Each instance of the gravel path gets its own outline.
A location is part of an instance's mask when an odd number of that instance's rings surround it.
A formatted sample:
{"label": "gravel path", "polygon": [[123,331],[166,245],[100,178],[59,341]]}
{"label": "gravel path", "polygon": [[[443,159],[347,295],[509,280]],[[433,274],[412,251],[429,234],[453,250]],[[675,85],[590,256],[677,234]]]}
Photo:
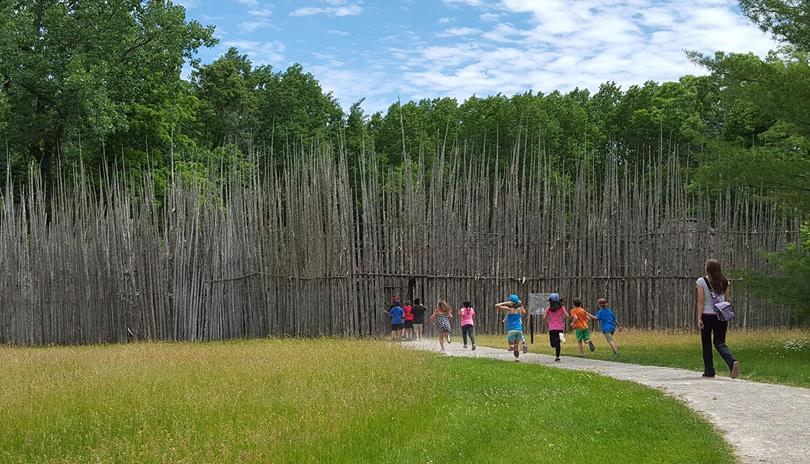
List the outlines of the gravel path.
{"label": "gravel path", "polygon": [[[742,463],[810,463],[810,389],[718,377],[714,379],[703,379],[701,373],[682,369],[639,365],[573,357],[563,357],[561,363],[555,363],[552,356],[531,353],[521,354],[520,361],[534,363],[559,368],[595,372],[621,380],[627,380],[658,389],[685,402],[692,409],[700,413],[715,425],[733,447]],[[505,349],[478,347],[475,351],[465,350],[457,342],[447,346],[446,354],[450,356],[481,357],[492,358],[514,362],[513,354]],[[434,340],[416,342],[406,342],[403,346],[430,351],[439,351],[438,343]],[[745,368],[744,360],[741,360],[743,372]]]}

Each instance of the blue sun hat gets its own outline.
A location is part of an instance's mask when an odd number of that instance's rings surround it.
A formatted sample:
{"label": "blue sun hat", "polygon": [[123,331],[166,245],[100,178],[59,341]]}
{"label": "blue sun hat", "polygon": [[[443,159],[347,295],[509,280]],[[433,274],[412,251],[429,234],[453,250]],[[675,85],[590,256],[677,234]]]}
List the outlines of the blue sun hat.
{"label": "blue sun hat", "polygon": [[516,304],[516,305],[520,303],[520,301],[519,297],[515,294],[512,294],[508,296],[508,300],[514,304]]}
{"label": "blue sun hat", "polygon": [[548,301],[551,302],[559,302],[561,301],[560,296],[558,293],[551,293],[548,298]]}

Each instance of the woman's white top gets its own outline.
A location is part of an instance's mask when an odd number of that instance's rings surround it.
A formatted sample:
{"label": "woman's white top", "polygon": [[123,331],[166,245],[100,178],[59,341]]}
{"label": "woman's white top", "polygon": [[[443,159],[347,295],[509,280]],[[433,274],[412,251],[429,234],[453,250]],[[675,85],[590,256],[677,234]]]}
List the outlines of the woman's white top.
{"label": "woman's white top", "polygon": [[[711,294],[709,287],[705,281],[704,277],[701,277],[696,280],[696,286],[703,288],[704,292],[703,299],[704,297],[703,308],[703,314],[716,314],[714,303]],[[725,301],[725,298],[723,294],[720,294],[718,299],[721,301]]]}

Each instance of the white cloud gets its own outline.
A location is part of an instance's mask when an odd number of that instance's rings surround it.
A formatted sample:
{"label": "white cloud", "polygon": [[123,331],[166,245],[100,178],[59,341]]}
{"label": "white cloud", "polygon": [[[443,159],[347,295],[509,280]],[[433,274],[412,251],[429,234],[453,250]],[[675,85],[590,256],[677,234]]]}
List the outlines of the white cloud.
{"label": "white cloud", "polygon": [[435,34],[439,37],[460,37],[472,35],[477,34],[481,32],[479,29],[467,27],[461,27],[457,28],[451,28]]}
{"label": "white cloud", "polygon": [[344,66],[337,66],[330,64],[306,65],[306,69],[315,75],[324,91],[331,92],[340,99],[341,105],[346,111],[351,104],[364,98],[363,108],[370,112],[383,111],[396,99],[398,90],[397,83],[387,75],[387,69],[377,66],[372,67],[361,71],[348,69]]}
{"label": "white cloud", "polygon": [[248,14],[252,16],[259,17],[264,17],[262,18],[270,17],[272,14],[272,10],[269,8],[262,8],[258,9],[254,9],[248,10]]}
{"label": "white cloud", "polygon": [[[282,42],[244,39],[257,37],[263,28],[284,22],[266,0],[237,0],[245,6],[241,20],[230,24],[232,38],[241,32],[243,40],[222,41],[223,46],[235,45],[256,63],[284,65],[289,61],[302,61],[328,91],[332,91],[346,109],[353,102],[365,97],[364,109],[383,110],[400,94],[405,98],[451,96],[462,100],[472,95],[511,94],[533,89],[541,92],[568,91],[576,87],[594,89],[606,81],[615,81],[624,87],[650,80],[669,81],[686,74],[701,74],[707,71],[687,61],[683,49],[711,53],[717,50],[763,53],[777,45],[740,14],[736,0],[580,0],[574,5],[564,0],[444,0],[438,14],[423,17],[422,24],[413,24],[405,17],[365,44],[360,39],[368,32],[350,29],[351,25],[325,24],[323,16],[349,16],[363,13],[367,4],[357,0],[312,0],[296,2],[289,16],[322,15],[317,24],[328,46],[319,45],[315,36],[301,49],[286,51]],[[412,12],[419,3],[411,2]]]}
{"label": "white cloud", "polygon": [[441,0],[445,5],[452,6],[458,6],[479,7],[483,7],[487,6],[485,0]]}
{"label": "white cloud", "polygon": [[674,80],[683,75],[707,72],[688,61],[683,50],[695,50],[709,54],[717,50],[733,52],[752,52],[763,55],[777,44],[740,14],[734,0],[697,0],[690,2],[651,0],[582,0],[574,7],[564,0],[502,0],[488,3],[478,0],[442,0],[447,6],[479,8],[481,21],[498,21],[485,30],[475,42],[459,41],[468,35],[482,32],[471,28],[448,29],[437,34],[442,41],[423,48],[400,46],[388,53],[400,60],[405,90],[416,96],[450,95],[462,99],[474,94],[514,93],[532,89],[545,92],[556,90],[568,91],[576,87],[596,90],[602,82],[615,81],[624,87],[650,80],[663,81]]}
{"label": "white cloud", "polygon": [[338,17],[360,15],[363,11],[362,2],[357,2],[349,3],[345,0],[321,0],[328,6],[316,6],[302,7],[295,10],[290,13],[291,16],[306,16],[323,14],[329,16],[336,16]]}
{"label": "white cloud", "polygon": [[284,56],[285,48],[284,44],[278,41],[267,41],[263,42],[240,39],[221,42],[223,48],[236,47],[240,53],[248,55],[253,64],[264,64],[277,65],[282,64],[286,61]]}
{"label": "white cloud", "polygon": [[264,28],[271,26],[271,22],[269,18],[272,16],[272,11],[268,8],[259,8],[257,9],[252,9],[247,12],[252,19],[239,23],[239,29],[244,33],[251,33]]}
{"label": "white cloud", "polygon": [[239,28],[242,32],[247,33],[251,33],[263,28],[271,25],[270,21],[266,19],[261,18],[259,19],[250,21],[246,21],[239,24]]}

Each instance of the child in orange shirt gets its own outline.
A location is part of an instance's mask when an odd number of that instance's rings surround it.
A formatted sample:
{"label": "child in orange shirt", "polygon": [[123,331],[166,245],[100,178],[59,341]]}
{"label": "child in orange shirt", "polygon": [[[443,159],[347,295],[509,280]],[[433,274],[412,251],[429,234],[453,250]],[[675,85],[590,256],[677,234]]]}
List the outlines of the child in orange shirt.
{"label": "child in orange shirt", "polygon": [[570,313],[572,319],[571,328],[575,330],[576,339],[578,344],[579,355],[584,357],[584,351],[583,347],[584,341],[588,343],[591,352],[595,351],[595,348],[590,338],[589,331],[589,321],[598,319],[582,308],[582,303],[578,298],[573,301],[574,307]]}

